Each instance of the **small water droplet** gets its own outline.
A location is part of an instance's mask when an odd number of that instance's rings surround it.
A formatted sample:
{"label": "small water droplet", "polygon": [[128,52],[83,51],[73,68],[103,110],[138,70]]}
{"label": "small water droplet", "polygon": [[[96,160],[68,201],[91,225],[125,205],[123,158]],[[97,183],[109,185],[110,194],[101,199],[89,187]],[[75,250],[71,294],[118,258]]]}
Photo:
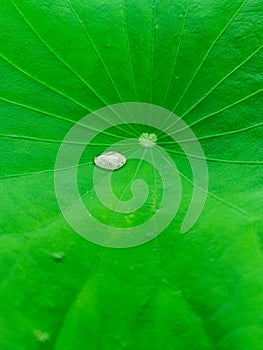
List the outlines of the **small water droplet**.
{"label": "small water droplet", "polygon": [[37,340],[38,341],[41,343],[46,343],[49,339],[49,335],[48,333],[41,330],[35,330],[34,333],[35,337]]}
{"label": "small water droplet", "polygon": [[66,255],[62,252],[54,252],[52,255],[55,262],[62,262],[64,260],[65,256]]}
{"label": "small water droplet", "polygon": [[52,257],[55,262],[61,262],[63,261],[65,256],[64,252],[59,251],[53,252],[48,251],[44,249],[44,252],[50,256],[51,257]]}
{"label": "small water droplet", "polygon": [[143,133],[139,138],[139,140],[140,144],[144,147],[154,147],[155,143],[156,145],[157,138],[156,134],[152,133]]}
{"label": "small water droplet", "polygon": [[98,167],[109,170],[116,170],[120,168],[125,165],[126,161],[126,157],[122,154],[118,152],[112,151],[108,151],[103,153],[97,157],[94,158],[94,162]]}

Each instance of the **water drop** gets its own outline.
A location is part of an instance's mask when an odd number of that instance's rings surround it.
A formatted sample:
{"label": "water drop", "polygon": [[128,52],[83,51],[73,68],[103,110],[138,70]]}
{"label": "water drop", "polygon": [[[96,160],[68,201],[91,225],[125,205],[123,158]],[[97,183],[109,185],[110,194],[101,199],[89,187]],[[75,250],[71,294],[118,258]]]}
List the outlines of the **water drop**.
{"label": "water drop", "polygon": [[52,257],[55,262],[61,262],[63,261],[65,256],[64,252],[58,251],[54,252],[50,252],[46,250],[44,250],[46,254],[47,254]]}
{"label": "water drop", "polygon": [[36,330],[35,329],[34,334],[38,342],[39,341],[41,343],[46,343],[49,339],[49,335],[48,333],[41,330]]}
{"label": "water drop", "polygon": [[155,143],[156,145],[157,138],[156,134],[152,133],[148,134],[150,133],[143,133],[139,138],[139,140],[140,144],[144,147],[154,147]]}
{"label": "water drop", "polygon": [[108,151],[103,153],[97,157],[94,158],[94,162],[98,167],[109,170],[115,170],[120,168],[125,165],[126,161],[126,157],[122,154],[118,152],[112,151]]}
{"label": "water drop", "polygon": [[54,252],[52,255],[55,262],[62,262],[64,260],[65,254],[62,252]]}

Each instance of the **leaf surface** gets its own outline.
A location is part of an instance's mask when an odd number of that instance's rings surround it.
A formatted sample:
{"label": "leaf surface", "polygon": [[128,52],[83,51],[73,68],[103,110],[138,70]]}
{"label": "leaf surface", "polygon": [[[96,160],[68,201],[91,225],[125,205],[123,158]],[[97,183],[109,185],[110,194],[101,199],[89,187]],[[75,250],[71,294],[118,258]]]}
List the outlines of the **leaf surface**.
{"label": "leaf surface", "polygon": [[[3,0],[0,5],[1,45],[0,122],[1,163],[0,169],[1,207],[0,264],[1,268],[0,293],[0,348],[4,350],[65,349],[188,349],[194,345],[196,350],[213,349],[261,350],[263,346],[262,295],[263,291],[262,266],[263,193],[262,186],[263,167],[262,136],[262,6],[260,1],[192,0],[167,1],[84,0]],[[109,249],[86,241],[72,230],[59,211],[54,189],[54,166],[60,144],[71,127],[88,113],[107,105],[132,101],[152,103],[173,111],[191,127],[201,144],[207,159],[210,179],[208,197],[203,213],[194,227],[185,235],[180,234],[180,226],[192,195],[192,175],[189,163],[180,150],[161,137],[159,143],[172,157],[181,174],[183,187],[183,199],[178,214],[166,230],[149,243],[130,249]],[[152,167],[134,161],[114,174],[112,183],[115,194],[123,201],[131,198],[130,184],[140,176],[148,183],[150,195],[144,209],[131,216],[105,210],[97,200],[92,181],[93,157],[103,151],[111,140],[105,133],[98,136],[81,160],[84,165],[79,168],[79,189],[88,206],[92,199],[93,213],[104,222],[120,227],[137,224],[148,219],[156,209],[160,200],[161,180]],[[121,138],[138,137],[145,131],[142,125],[125,125],[118,132],[113,128],[111,132]],[[72,189],[66,188],[69,198]]]}

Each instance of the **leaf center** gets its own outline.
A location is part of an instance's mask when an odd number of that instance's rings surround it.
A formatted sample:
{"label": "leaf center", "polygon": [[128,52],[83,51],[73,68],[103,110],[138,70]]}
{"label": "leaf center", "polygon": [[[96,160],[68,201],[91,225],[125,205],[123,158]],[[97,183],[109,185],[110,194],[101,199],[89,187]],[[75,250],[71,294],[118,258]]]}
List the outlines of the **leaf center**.
{"label": "leaf center", "polygon": [[144,147],[154,147],[155,143],[156,145],[157,138],[156,134],[152,133],[143,133],[139,138],[139,140],[140,144]]}

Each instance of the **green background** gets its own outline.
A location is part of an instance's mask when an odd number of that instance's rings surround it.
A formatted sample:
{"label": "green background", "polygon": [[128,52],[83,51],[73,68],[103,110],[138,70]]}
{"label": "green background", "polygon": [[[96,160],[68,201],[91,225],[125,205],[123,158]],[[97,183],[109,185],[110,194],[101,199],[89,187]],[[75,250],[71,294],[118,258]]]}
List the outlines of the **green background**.
{"label": "green background", "polygon": [[[0,350],[54,349],[58,350],[101,349],[206,350],[210,349],[263,350],[263,264],[262,243],[263,217],[262,54],[262,2],[257,0],[162,0],[2,0],[0,4],[0,137],[1,147],[0,180],[1,209],[0,218]],[[210,181],[208,198],[203,212],[196,225],[185,235],[180,234],[180,226],[192,195],[191,174],[188,161],[164,138],[160,143],[172,156],[182,175],[183,197],[179,212],[169,227],[157,238],[146,244],[130,249],[109,249],[88,242],[72,231],[59,211],[54,190],[54,168],[57,151],[68,130],[86,114],[106,105],[130,101],[147,102],[162,106],[173,111],[190,126],[200,141],[208,161]],[[132,163],[116,173],[113,186],[120,199],[130,199],[129,185],[137,175],[148,182],[151,193],[147,210],[134,217],[122,217],[106,211],[94,199],[95,212],[101,220],[119,226],[143,221],[157,208],[161,189],[158,176],[144,164]],[[88,163],[79,168],[79,188],[89,201],[94,198],[91,176],[93,156],[104,149],[103,143],[109,142],[106,136],[101,134],[82,161]],[[144,128],[123,126],[121,137],[137,137]]]}

